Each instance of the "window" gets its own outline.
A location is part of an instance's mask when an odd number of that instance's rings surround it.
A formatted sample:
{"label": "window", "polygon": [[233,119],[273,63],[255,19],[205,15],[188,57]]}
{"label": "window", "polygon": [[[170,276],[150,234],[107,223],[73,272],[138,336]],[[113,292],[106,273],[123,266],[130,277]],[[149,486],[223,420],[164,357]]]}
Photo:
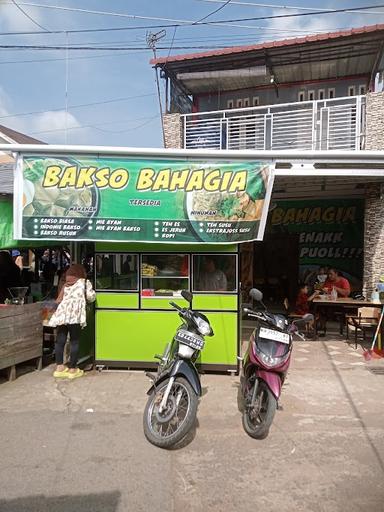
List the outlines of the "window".
{"label": "window", "polygon": [[260,102],[259,103],[259,98],[260,97],[257,96],[253,97],[253,106],[259,106]]}
{"label": "window", "polygon": [[182,290],[189,290],[189,257],[185,254],[147,254],[142,256],[141,267],[141,281],[142,285],[141,294],[144,297],[154,297],[158,296],[163,297],[169,296],[180,297]]}
{"label": "window", "polygon": [[243,106],[243,101],[242,99],[238,99],[236,103],[236,107],[238,108],[242,108]]}
{"label": "window", "polygon": [[361,95],[365,95],[366,93],[366,86],[364,85],[360,85],[359,88],[359,94]]}
{"label": "window", "polygon": [[244,101],[244,107],[246,108],[250,106],[249,102],[249,98],[245,98]]}
{"label": "window", "polygon": [[309,91],[308,92],[308,97],[309,101],[314,101],[315,99],[315,91],[313,90]]}
{"label": "window", "polygon": [[323,89],[319,89],[318,94],[318,98],[319,100],[323,100],[325,97],[325,90]]}
{"label": "window", "polygon": [[134,254],[114,253],[97,253],[95,259],[96,290],[130,290],[134,291],[138,290],[138,256]]}
{"label": "window", "polygon": [[229,291],[234,293],[237,289],[237,257],[233,254],[206,254],[202,255],[193,255],[193,290],[201,292],[224,292]]}
{"label": "window", "polygon": [[298,101],[300,102],[304,102],[305,100],[305,91],[299,91],[298,96]]}
{"label": "window", "polygon": [[348,89],[348,96],[355,96],[356,92],[355,91],[355,86],[349,86]]}
{"label": "window", "polygon": [[233,100],[228,100],[227,103],[227,109],[233,109],[234,105],[234,104]]}
{"label": "window", "polygon": [[335,88],[329,88],[328,91],[328,98],[331,99],[335,98]]}

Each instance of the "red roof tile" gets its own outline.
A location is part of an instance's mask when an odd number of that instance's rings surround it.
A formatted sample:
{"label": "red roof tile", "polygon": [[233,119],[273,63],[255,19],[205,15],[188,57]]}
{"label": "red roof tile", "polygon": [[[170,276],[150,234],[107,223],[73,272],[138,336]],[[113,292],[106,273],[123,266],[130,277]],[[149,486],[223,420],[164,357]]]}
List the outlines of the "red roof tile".
{"label": "red roof tile", "polygon": [[341,31],[325,33],[274,41],[265,42],[253,45],[239,46],[197,53],[177,55],[169,57],[162,57],[150,60],[151,64],[155,65],[180,61],[211,57],[258,50],[287,46],[292,46],[319,41],[323,41],[363,34],[384,31],[384,24],[376,24],[374,25],[364,26]]}

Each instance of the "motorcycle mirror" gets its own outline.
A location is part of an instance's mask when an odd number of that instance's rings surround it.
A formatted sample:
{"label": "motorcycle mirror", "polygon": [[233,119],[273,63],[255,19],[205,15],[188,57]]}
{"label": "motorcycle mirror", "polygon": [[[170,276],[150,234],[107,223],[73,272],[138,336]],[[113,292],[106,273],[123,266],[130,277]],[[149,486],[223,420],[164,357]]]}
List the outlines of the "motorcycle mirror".
{"label": "motorcycle mirror", "polygon": [[193,295],[192,293],[187,290],[182,290],[181,293],[182,297],[190,304],[192,303]]}
{"label": "motorcycle mirror", "polygon": [[258,302],[262,302],[263,296],[262,292],[259,290],[255,288],[252,288],[249,293],[250,297],[253,299]]}

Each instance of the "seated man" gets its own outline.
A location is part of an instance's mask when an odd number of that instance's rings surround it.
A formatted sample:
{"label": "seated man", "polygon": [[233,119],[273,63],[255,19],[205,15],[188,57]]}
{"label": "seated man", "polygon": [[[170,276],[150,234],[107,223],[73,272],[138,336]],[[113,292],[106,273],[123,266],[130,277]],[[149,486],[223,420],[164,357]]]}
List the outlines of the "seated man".
{"label": "seated man", "polygon": [[345,278],[339,275],[339,273],[336,269],[332,268],[328,272],[328,276],[323,285],[321,289],[330,293],[333,288],[336,290],[338,297],[348,297],[351,290],[349,281]]}
{"label": "seated man", "polygon": [[[328,272],[328,276],[321,289],[330,294],[334,288],[336,292],[338,297],[344,298],[349,296],[351,290],[349,281],[345,278],[339,275],[339,273],[335,268],[330,268]],[[319,329],[323,330],[325,335],[326,329],[326,324],[328,317],[328,312],[325,310],[320,310]],[[344,324],[345,319],[343,310],[337,311],[340,321],[340,333],[342,333],[342,327]]]}

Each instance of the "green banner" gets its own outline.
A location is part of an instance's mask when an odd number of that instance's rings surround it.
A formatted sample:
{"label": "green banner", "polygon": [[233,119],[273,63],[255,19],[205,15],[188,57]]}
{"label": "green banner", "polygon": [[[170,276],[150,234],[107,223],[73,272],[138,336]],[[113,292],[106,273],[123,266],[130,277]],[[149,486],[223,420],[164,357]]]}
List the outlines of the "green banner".
{"label": "green banner", "polygon": [[317,200],[277,201],[272,207],[268,220],[267,231],[271,233],[288,233],[297,234],[299,246],[300,280],[305,282],[311,274],[316,274],[318,267],[334,267],[343,273],[356,288],[361,283],[363,266],[364,220],[364,199],[341,199],[337,198],[327,200]]}
{"label": "green banner", "polygon": [[95,158],[81,156],[61,157],[37,155],[19,157],[16,174],[15,183],[17,213],[16,236],[22,239],[125,241],[176,242],[190,243],[197,242],[230,243],[262,239],[267,214],[269,193],[272,185],[268,164],[258,162],[232,162],[185,160],[150,160],[108,156]]}

